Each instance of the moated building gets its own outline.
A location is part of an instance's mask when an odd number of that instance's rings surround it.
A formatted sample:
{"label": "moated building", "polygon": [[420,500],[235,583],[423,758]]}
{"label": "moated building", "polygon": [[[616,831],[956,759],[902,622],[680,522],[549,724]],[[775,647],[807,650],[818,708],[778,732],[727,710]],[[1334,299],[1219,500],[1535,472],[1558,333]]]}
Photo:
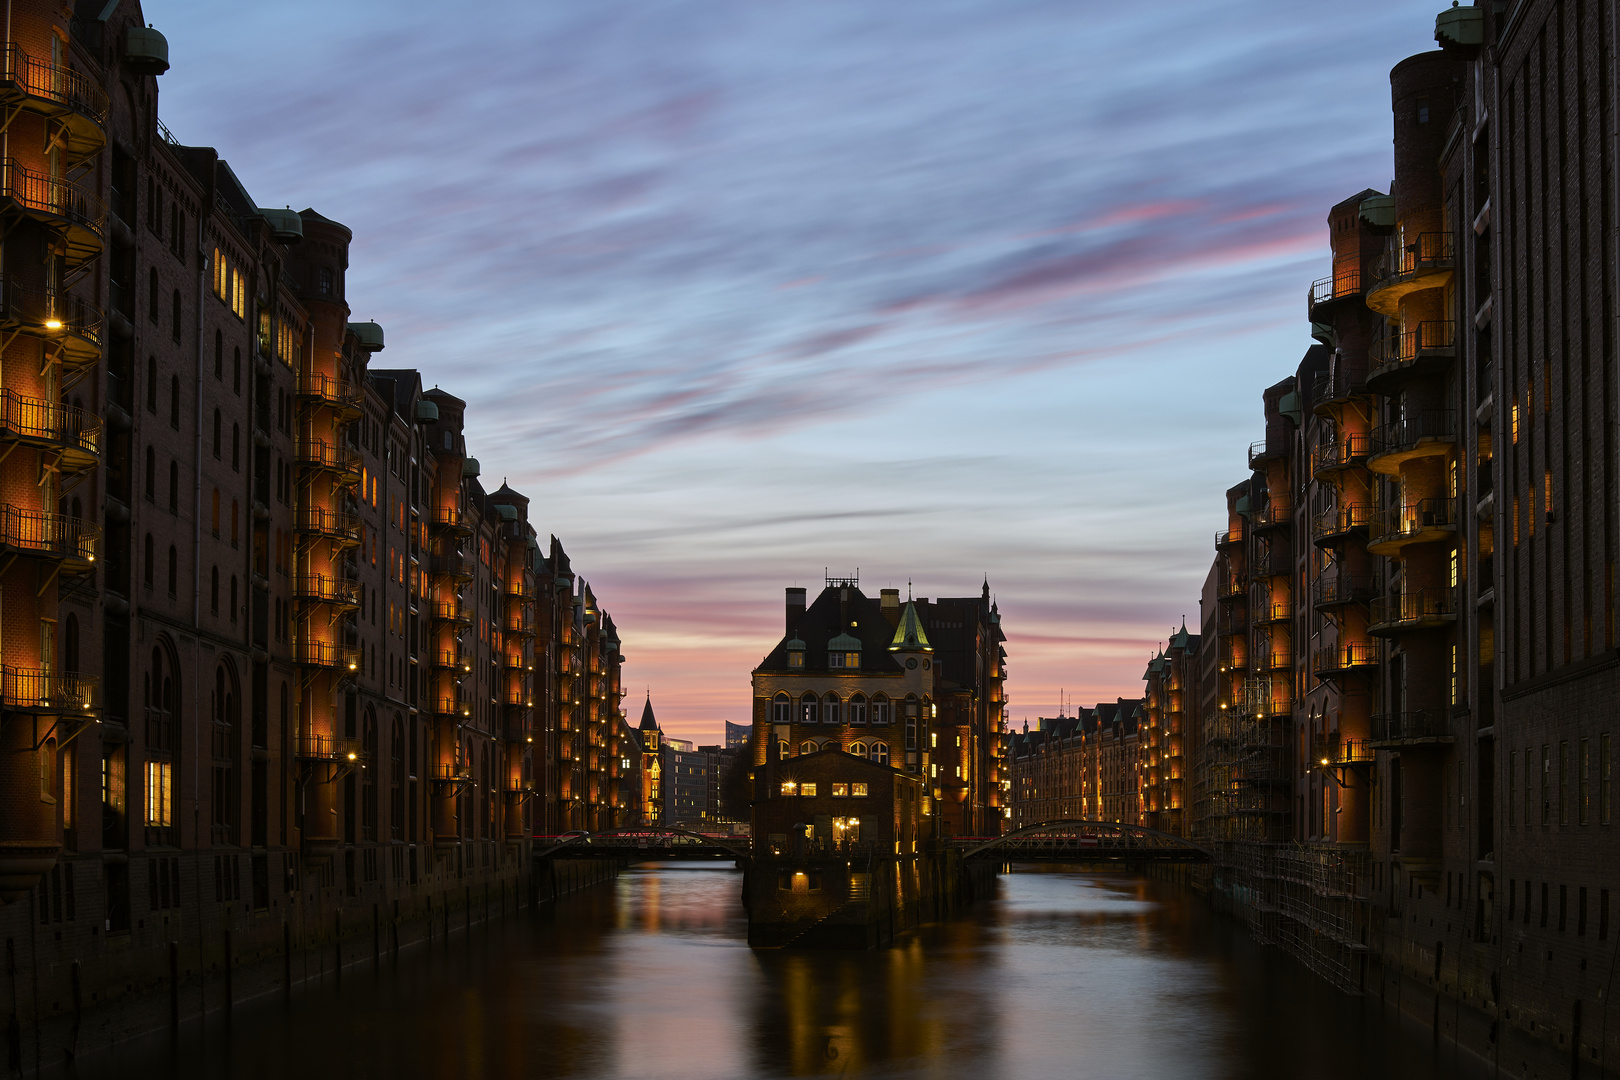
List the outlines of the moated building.
{"label": "moated building", "polygon": [[807,606],[804,588],[787,589],[785,635],[753,673],[754,709],[753,764],[763,766],[772,748],[783,759],[835,748],[927,779],[926,813],[941,815],[940,831],[953,835],[999,834],[1005,814],[1004,652],[999,616],[987,592],[972,600],[900,600],[898,589],[883,589],[876,603],[861,591],[856,579],[831,578],[813,604]]}

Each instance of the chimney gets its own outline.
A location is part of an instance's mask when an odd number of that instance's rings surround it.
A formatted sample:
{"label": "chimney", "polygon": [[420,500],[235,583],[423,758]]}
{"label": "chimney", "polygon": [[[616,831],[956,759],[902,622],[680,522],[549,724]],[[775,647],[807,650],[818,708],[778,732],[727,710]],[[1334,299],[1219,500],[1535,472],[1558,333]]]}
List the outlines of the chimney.
{"label": "chimney", "polygon": [[880,593],[880,609],[885,618],[894,626],[898,623],[900,611],[897,588],[891,589],[882,589]]}
{"label": "chimney", "polygon": [[806,590],[802,588],[786,588],[786,632],[790,634],[794,632],[806,609]]}

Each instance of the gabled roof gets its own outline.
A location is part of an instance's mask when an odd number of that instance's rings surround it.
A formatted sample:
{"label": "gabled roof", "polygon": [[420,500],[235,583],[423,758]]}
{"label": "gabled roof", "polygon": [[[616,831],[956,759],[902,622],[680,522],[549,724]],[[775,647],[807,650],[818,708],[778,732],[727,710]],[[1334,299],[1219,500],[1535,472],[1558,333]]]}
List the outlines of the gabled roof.
{"label": "gabled roof", "polygon": [[[853,638],[859,645],[834,647],[833,651],[862,651],[861,673],[881,672],[897,673],[903,670],[886,648],[890,643],[890,625],[875,600],[866,596],[857,586],[826,586],[754,670],[758,672],[780,671],[801,674],[807,671],[826,670],[826,648],[837,638]],[[789,647],[804,650],[804,667],[788,668]]]}

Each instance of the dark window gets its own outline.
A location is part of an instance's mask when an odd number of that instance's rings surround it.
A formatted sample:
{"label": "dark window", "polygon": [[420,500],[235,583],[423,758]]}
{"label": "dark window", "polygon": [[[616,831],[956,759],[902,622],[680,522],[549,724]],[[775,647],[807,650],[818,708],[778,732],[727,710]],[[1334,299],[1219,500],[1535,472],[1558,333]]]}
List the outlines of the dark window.
{"label": "dark window", "polygon": [[145,494],[147,498],[155,500],[155,448],[148,446],[145,452]]}
{"label": "dark window", "polygon": [[217,380],[222,380],[223,374],[223,344],[221,331],[216,330],[214,340],[214,373]]}
{"label": "dark window", "polygon": [[235,393],[240,394],[241,390],[241,351],[239,346],[234,351],[233,369],[234,389]]}
{"label": "dark window", "polygon": [[147,408],[150,413],[156,414],[158,409],[158,390],[157,367],[155,357],[149,357],[147,368]]}
{"label": "dark window", "polygon": [[220,577],[218,567],[214,566],[211,571],[210,598],[211,612],[217,616],[219,609],[220,587]]}
{"label": "dark window", "polygon": [[148,532],[144,539],[143,564],[143,583],[148,589],[153,585],[154,565],[154,544],[152,536]]}
{"label": "dark window", "polygon": [[169,508],[173,513],[178,513],[179,495],[179,467],[177,461],[171,460],[169,480]]}
{"label": "dark window", "polygon": [[229,597],[230,601],[229,618],[232,623],[237,622],[237,613],[239,604],[238,599],[238,580],[237,576],[233,574],[230,580],[230,586]]}
{"label": "dark window", "polygon": [[180,429],[180,381],[178,375],[172,375],[171,380],[170,425],[175,431]]}
{"label": "dark window", "polygon": [[326,267],[321,267],[319,273],[319,293],[323,296],[329,296],[333,294],[333,287],[334,283],[333,274],[330,268]]}
{"label": "dark window", "polygon": [[172,326],[171,331],[172,337],[175,342],[181,341],[182,304],[180,290],[174,290],[172,297]]}
{"label": "dark window", "polygon": [[240,428],[239,424],[233,423],[232,434],[232,467],[234,471],[240,471]]}
{"label": "dark window", "polygon": [[154,324],[159,323],[160,291],[157,271],[154,266],[149,272],[149,320]]}
{"label": "dark window", "polygon": [[171,598],[177,596],[178,574],[178,557],[177,548],[171,544],[168,554],[168,578],[167,591]]}
{"label": "dark window", "polygon": [[222,432],[222,416],[220,410],[216,409],[213,415],[213,456],[218,460],[221,456]]}

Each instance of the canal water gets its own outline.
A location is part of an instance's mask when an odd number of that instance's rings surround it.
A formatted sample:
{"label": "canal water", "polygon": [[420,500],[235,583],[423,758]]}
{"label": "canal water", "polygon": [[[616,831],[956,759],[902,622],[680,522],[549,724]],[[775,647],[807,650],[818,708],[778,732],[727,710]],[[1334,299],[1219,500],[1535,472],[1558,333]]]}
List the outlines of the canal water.
{"label": "canal water", "polygon": [[221,1019],[82,1059],[78,1076],[295,1078],[647,1078],[653,1080],[850,1076],[886,1078],[1007,1078],[1350,1080],[1482,1076],[1422,1029],[1396,1021],[1373,999],[1344,998],[1177,887],[1127,875],[1026,868],[999,878],[996,896],[946,923],[925,928],[892,949],[860,953],[753,951],[746,946],[739,871],[707,865],[668,863],[633,867],[614,884],[568,898],[531,919],[521,917],[452,939],[452,947],[346,970],[343,981],[281,1000],[240,1005],[228,1024]]}

